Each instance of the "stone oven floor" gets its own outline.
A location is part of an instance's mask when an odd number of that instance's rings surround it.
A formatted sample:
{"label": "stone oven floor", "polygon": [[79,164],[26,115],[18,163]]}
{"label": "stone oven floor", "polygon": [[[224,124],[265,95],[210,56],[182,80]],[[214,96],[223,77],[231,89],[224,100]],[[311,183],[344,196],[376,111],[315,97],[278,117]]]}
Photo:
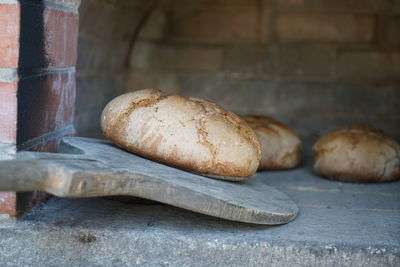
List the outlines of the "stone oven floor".
{"label": "stone oven floor", "polygon": [[0,231],[0,245],[1,265],[92,266],[98,265],[115,266],[264,266],[285,266],[289,265],[302,266],[400,266],[400,182],[376,184],[353,184],[330,181],[315,176],[310,168],[304,167],[290,171],[266,172],[257,174],[255,179],[263,179],[268,184],[281,190],[294,199],[299,206],[300,212],[297,218],[289,224],[271,227],[227,221],[152,202],[134,200],[102,198],[76,199],[63,199],[55,197],[17,221],[2,219]]}

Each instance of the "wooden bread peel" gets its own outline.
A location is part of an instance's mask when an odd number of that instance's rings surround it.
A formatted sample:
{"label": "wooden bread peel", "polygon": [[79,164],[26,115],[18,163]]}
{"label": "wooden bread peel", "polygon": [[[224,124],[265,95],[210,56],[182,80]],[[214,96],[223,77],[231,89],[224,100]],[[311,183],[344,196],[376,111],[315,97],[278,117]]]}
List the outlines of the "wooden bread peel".
{"label": "wooden bread peel", "polygon": [[60,197],[87,197],[123,195],[139,197],[156,201],[193,211],[229,220],[258,224],[273,225],[288,223],[295,218],[298,212],[298,207],[290,198],[281,192],[267,185],[259,179],[254,177],[239,183],[222,181],[201,176],[155,162],[124,151],[105,140],[74,137],[68,137],[61,140],[60,150],[61,154],[34,152],[19,152],[15,160],[0,161],[0,191],[25,191],[42,190]]}

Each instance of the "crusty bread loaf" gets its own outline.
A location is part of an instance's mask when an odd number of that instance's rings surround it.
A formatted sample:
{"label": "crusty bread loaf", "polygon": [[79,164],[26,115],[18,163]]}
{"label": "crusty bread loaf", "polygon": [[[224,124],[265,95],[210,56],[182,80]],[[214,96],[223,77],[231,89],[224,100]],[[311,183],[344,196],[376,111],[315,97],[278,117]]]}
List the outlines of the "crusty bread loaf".
{"label": "crusty bread loaf", "polygon": [[392,139],[380,131],[370,126],[356,125],[338,129],[327,133],[318,140],[313,147],[315,159],[314,170],[319,174],[328,178],[341,181],[358,182],[375,182],[390,181],[399,177],[400,171],[400,146]]}
{"label": "crusty bread loaf", "polygon": [[243,116],[242,118],[253,128],[259,140],[261,147],[261,160],[258,170],[278,170],[294,168],[300,164],[302,157],[302,144],[300,139],[291,129],[279,122],[271,118],[263,116]]}
{"label": "crusty bread loaf", "polygon": [[145,157],[186,170],[208,176],[231,180],[238,180],[249,177],[256,171],[260,158],[260,146],[255,134],[249,126],[235,114],[224,110],[216,104],[207,101],[176,95],[170,95],[156,89],[146,89],[138,91],[127,93],[116,98],[109,103],[103,111],[101,122],[102,131],[106,137],[122,148]]}

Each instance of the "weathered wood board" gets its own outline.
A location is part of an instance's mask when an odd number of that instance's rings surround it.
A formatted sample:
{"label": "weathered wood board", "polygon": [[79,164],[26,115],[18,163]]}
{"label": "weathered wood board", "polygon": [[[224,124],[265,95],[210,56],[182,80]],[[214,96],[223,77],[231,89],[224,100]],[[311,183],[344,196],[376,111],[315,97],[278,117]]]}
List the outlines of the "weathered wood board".
{"label": "weathered wood board", "polygon": [[287,223],[294,219],[298,212],[298,207],[288,196],[257,179],[251,178],[243,182],[228,182],[201,176],[155,162],[135,155],[125,151],[104,140],[74,137],[63,138],[61,145],[61,154],[30,152],[19,152],[15,161],[0,161],[0,190],[28,191],[37,190],[42,190],[61,197],[86,197],[122,195],[139,197],[164,203],[197,212],[230,220],[259,224],[273,225]]}

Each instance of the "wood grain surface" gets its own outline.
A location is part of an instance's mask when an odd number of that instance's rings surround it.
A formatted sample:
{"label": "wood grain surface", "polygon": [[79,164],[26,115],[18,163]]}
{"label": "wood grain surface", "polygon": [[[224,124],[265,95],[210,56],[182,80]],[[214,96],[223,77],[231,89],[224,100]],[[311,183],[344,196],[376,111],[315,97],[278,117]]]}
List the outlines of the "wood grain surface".
{"label": "wood grain surface", "polygon": [[230,182],[213,179],[184,171],[143,158],[122,150],[106,140],[74,137],[70,137],[62,139],[61,154],[30,152],[21,152],[17,154],[17,160],[0,161],[0,190],[5,191],[10,190],[21,191],[42,190],[61,197],[84,197],[107,196],[133,196],[153,200],[197,212],[225,219],[250,223],[272,225],[288,223],[295,218],[298,212],[298,207],[290,198],[283,193],[269,186],[259,178],[253,177],[243,182]]}

